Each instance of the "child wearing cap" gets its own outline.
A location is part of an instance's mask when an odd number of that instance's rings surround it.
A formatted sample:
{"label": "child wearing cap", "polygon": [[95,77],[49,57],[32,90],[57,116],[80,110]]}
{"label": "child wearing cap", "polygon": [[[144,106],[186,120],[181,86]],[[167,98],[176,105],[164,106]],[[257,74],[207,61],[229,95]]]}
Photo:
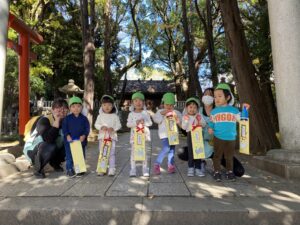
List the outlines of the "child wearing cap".
{"label": "child wearing cap", "polygon": [[[240,113],[237,108],[232,106],[234,101],[234,98],[228,85],[224,83],[220,83],[215,89],[214,93],[215,103],[215,108],[211,112],[208,132],[214,135],[214,154],[213,158],[214,174],[214,178],[217,182],[221,182],[221,163],[222,155],[224,155],[226,162],[226,179],[231,181],[235,181],[235,176],[233,172],[233,159],[235,147],[236,138],[237,134],[236,128],[236,124],[240,119]],[[249,108],[249,104],[243,104],[247,109]]]}
{"label": "child wearing cap", "polygon": [[[115,165],[115,144],[117,140],[117,132],[121,127],[120,119],[119,118],[117,114],[118,113],[116,105],[115,105],[113,97],[108,95],[103,95],[101,99],[101,106],[99,110],[99,114],[97,118],[95,124],[95,128],[100,131],[98,136],[99,142],[99,147],[104,139],[107,138],[111,140],[111,146],[109,158],[109,165],[108,176],[114,176],[116,172]],[[99,173],[100,176],[104,175],[103,173]]]}
{"label": "child wearing cap", "polygon": [[[145,128],[144,129],[146,141],[151,141],[149,128],[152,124],[152,122],[150,116],[147,112],[145,106],[145,98],[142,92],[137,92],[132,95],[132,102],[131,111],[128,116],[127,123],[127,127],[131,129],[130,142],[132,146],[131,148],[131,152],[130,163],[131,161],[130,177],[135,177],[136,175],[136,162],[134,159],[134,130],[137,126],[141,126]],[[145,177],[149,177],[149,169],[147,165],[147,155],[146,153],[146,158],[143,162],[143,176]]]}
{"label": "child wearing cap", "polygon": [[154,174],[159,175],[160,173],[160,167],[166,155],[168,154],[168,172],[170,173],[174,173],[175,171],[174,152],[175,154],[175,145],[169,145],[167,128],[166,125],[166,117],[167,115],[171,115],[175,117],[177,125],[181,126],[181,114],[178,110],[174,110],[175,100],[175,95],[172,93],[165,93],[162,99],[163,109],[158,110],[154,116],[153,117],[154,123],[155,121],[158,125],[158,133],[162,143],[162,148],[154,164],[154,166],[153,170]]}
{"label": "child wearing cap", "polygon": [[195,97],[191,97],[186,100],[185,105],[185,109],[183,114],[184,114],[182,122],[182,129],[186,130],[187,134],[188,156],[188,169],[187,176],[191,177],[195,175],[201,177],[205,176],[205,175],[201,169],[201,164],[202,160],[200,159],[194,159],[193,156],[193,152],[192,139],[191,132],[193,128],[194,127],[199,126],[203,127],[207,125],[205,121],[202,117],[200,113],[199,115],[200,101]]}
{"label": "child wearing cap", "polygon": [[[64,141],[66,157],[66,164],[67,176],[72,177],[76,176],[73,166],[73,161],[70,148],[70,143],[74,140],[80,140],[82,145],[83,153],[85,156],[85,148],[87,144],[87,138],[89,134],[90,130],[90,127],[88,119],[81,113],[82,109],[82,102],[80,98],[75,96],[71,98],[70,97],[69,102],[70,114],[64,118],[62,125],[62,128],[64,136]],[[84,174],[77,174],[79,176]]]}

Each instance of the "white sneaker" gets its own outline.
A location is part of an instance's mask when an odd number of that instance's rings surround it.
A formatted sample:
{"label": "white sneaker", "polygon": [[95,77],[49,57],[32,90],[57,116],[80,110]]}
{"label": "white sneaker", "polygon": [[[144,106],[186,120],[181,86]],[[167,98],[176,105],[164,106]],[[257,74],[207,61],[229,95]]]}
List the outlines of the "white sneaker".
{"label": "white sneaker", "polygon": [[204,174],[203,171],[200,169],[195,169],[195,172],[196,176],[203,177],[205,176],[205,172]]}
{"label": "white sneaker", "polygon": [[143,168],[143,176],[145,177],[149,177],[149,168]]}
{"label": "white sneaker", "polygon": [[189,177],[193,177],[194,175],[194,168],[193,167],[189,167],[188,169],[187,176]]}
{"label": "white sneaker", "polygon": [[130,171],[130,177],[136,177],[136,169],[134,168],[133,167]]}
{"label": "white sneaker", "polygon": [[116,169],[114,168],[109,168],[108,175],[109,176],[115,176],[116,172]]}

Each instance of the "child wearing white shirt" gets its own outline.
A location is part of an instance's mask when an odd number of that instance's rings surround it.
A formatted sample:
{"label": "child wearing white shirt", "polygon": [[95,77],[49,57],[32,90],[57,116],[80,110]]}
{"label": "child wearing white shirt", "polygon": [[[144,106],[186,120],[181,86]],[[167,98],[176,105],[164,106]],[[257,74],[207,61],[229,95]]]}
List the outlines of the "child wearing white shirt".
{"label": "child wearing white shirt", "polygon": [[173,93],[165,93],[162,100],[163,105],[163,109],[157,111],[155,115],[153,117],[154,123],[155,121],[158,125],[158,133],[162,143],[162,149],[159,154],[155,162],[153,170],[154,174],[159,175],[160,173],[160,167],[166,155],[168,154],[168,173],[175,173],[175,166],[174,157],[175,149],[175,145],[170,145],[168,139],[168,133],[166,125],[166,117],[169,115],[174,116],[176,120],[176,124],[180,126],[181,122],[181,114],[178,110],[174,110],[175,101],[175,97]]}
{"label": "child wearing white shirt", "polygon": [[[137,92],[132,95],[133,106],[132,104],[132,111],[129,113],[127,121],[127,128],[131,128],[130,141],[131,145],[132,145],[131,149],[131,153],[130,162],[131,162],[130,177],[135,177],[136,175],[136,162],[134,159],[134,129],[138,126],[142,126],[144,130],[145,134],[146,141],[151,141],[150,132],[149,128],[152,124],[152,122],[150,116],[146,110],[145,109],[145,99],[144,95],[140,92]],[[146,153],[146,157],[143,163],[143,176],[145,177],[149,177],[149,169],[147,165],[147,155]]]}
{"label": "child wearing white shirt", "polygon": [[[117,132],[121,127],[120,119],[119,118],[117,114],[117,109],[114,103],[114,100],[112,96],[107,95],[103,95],[101,99],[101,107],[99,110],[99,114],[95,123],[95,128],[100,131],[98,136],[99,142],[99,146],[101,146],[102,141],[106,138],[107,138],[111,139],[112,143],[109,159],[109,166],[108,175],[110,176],[114,176],[116,171],[115,166],[115,144],[117,140]],[[104,175],[103,173],[99,173],[100,176]]]}

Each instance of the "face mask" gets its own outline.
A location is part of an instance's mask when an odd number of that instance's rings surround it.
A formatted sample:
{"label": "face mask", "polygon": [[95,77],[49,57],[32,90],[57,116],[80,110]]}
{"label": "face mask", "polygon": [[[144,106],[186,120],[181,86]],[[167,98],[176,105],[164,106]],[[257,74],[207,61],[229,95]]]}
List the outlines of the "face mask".
{"label": "face mask", "polygon": [[204,105],[212,105],[214,101],[214,98],[211,96],[205,95],[207,96],[203,96],[202,99],[202,101]]}

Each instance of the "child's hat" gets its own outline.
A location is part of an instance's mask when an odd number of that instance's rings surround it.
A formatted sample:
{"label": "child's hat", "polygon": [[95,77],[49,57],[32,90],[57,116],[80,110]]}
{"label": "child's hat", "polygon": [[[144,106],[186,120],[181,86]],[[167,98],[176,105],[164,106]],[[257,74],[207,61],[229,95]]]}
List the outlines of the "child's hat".
{"label": "child's hat", "polygon": [[196,103],[199,108],[200,106],[200,102],[198,98],[194,97],[191,97],[187,99],[185,103],[186,106],[188,104],[186,103],[192,102]]}
{"label": "child's hat", "polygon": [[112,101],[112,104],[114,102],[114,98],[112,96],[108,95],[103,95],[101,98],[100,102],[104,101],[102,100],[106,98]]}
{"label": "child's hat", "polygon": [[169,92],[164,94],[162,99],[162,103],[165,104],[175,105],[175,95],[172,93]]}
{"label": "child's hat", "polygon": [[132,100],[137,99],[143,100],[144,102],[145,99],[144,94],[141,92],[135,92],[132,96]]}
{"label": "child's hat", "polygon": [[232,105],[234,104],[234,96],[231,91],[231,89],[229,85],[225,83],[219,83],[215,89],[216,90],[228,90],[230,92],[231,98],[230,102],[227,104]]}
{"label": "child's hat", "polygon": [[82,104],[82,100],[78,97],[74,96],[70,98],[68,102],[69,104],[70,107],[72,104]]}

